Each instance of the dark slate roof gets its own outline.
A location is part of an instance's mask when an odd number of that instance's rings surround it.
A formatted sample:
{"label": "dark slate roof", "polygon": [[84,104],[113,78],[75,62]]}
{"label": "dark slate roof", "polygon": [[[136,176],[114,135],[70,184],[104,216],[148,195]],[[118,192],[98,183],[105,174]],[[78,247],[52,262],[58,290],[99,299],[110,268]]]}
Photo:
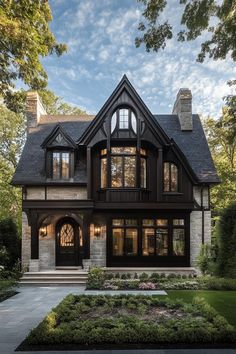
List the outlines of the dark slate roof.
{"label": "dark slate roof", "polygon": [[[45,184],[44,160],[45,156],[41,145],[47,137],[59,123],[63,130],[67,134],[76,142],[87,128],[94,116],[44,116],[40,118],[40,124],[29,133],[25,145],[13,179],[12,183],[17,185],[32,184]],[[181,131],[179,121],[177,115],[154,115],[156,120],[168,136],[173,139],[185,156],[189,164],[199,181],[203,183],[215,183],[220,182],[215,169],[206,139],[200,120],[198,115],[193,115],[193,131]],[[86,183],[86,159],[82,155],[75,169],[74,182],[79,183]]]}
{"label": "dark slate roof", "polygon": [[[58,120],[52,121],[45,120],[30,132],[27,137],[27,139],[19,162],[12,181],[13,184],[41,184],[45,183],[45,170],[44,172],[45,160],[44,151],[41,146],[46,138],[58,124]],[[90,119],[83,120],[78,120],[81,117],[77,117],[77,120],[69,121],[63,121],[63,119],[59,119],[61,128],[76,142],[89,125],[93,117],[90,116]],[[86,164],[83,158],[81,159],[75,169],[74,182],[81,183],[86,183]]]}
{"label": "dark slate roof", "polygon": [[215,168],[208,145],[202,125],[200,119],[198,115],[193,115],[193,131],[181,131],[180,126],[179,120],[177,115],[154,115],[154,116],[159,124],[163,129],[170,139],[173,139],[180,149],[185,156],[190,166],[200,182],[203,183],[219,183],[220,181]]}

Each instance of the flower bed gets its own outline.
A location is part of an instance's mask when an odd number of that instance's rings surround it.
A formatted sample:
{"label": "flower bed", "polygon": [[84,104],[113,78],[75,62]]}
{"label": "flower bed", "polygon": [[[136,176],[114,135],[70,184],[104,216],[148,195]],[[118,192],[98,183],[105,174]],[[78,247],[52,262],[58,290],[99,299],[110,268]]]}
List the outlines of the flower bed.
{"label": "flower bed", "polygon": [[178,347],[189,345],[200,347],[205,345],[212,346],[222,343],[232,344],[236,339],[236,334],[234,328],[212,308],[201,299],[194,299],[191,304],[185,304],[181,301],[141,295],[137,296],[129,295],[108,296],[68,295],[62,302],[47,315],[44,319],[29,335],[18,350],[35,350],[39,349],[46,350],[54,349],[56,350],[86,348],[126,348],[130,346],[137,348],[160,347],[171,345]]}

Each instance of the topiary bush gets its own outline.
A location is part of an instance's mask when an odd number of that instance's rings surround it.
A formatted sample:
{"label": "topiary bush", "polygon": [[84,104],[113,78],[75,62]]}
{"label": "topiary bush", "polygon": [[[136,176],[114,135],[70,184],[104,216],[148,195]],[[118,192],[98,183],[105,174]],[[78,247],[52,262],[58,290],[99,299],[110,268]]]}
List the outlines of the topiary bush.
{"label": "topiary bush", "polygon": [[101,268],[97,267],[93,267],[89,269],[87,283],[87,289],[102,289],[104,285],[105,281],[105,271]]}
{"label": "topiary bush", "polygon": [[222,211],[217,227],[216,236],[218,246],[217,269],[217,275],[224,277],[235,278],[236,276],[236,202],[234,202]]}

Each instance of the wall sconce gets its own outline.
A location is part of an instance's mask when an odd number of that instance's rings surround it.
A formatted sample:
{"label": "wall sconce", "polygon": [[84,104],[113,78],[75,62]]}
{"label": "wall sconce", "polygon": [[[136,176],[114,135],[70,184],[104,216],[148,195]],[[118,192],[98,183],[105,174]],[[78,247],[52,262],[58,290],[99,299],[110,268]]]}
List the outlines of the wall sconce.
{"label": "wall sconce", "polygon": [[42,225],[39,230],[39,233],[41,237],[46,237],[47,235],[47,226],[46,225]]}
{"label": "wall sconce", "polygon": [[101,234],[101,227],[99,226],[94,226],[94,233],[95,237],[100,238]]}

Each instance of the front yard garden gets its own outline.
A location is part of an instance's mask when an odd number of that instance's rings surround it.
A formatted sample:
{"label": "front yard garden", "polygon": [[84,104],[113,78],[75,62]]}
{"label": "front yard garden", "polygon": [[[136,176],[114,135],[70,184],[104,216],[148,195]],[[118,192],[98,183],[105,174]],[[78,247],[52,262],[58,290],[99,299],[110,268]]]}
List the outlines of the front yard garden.
{"label": "front yard garden", "polygon": [[223,345],[233,346],[236,339],[235,329],[220,315],[202,299],[196,298],[190,303],[184,303],[183,301],[170,299],[166,297],[122,295],[110,296],[68,295],[62,302],[47,315],[44,319],[29,335],[18,350],[56,349],[83,348],[124,348],[173,347],[215,347]]}

